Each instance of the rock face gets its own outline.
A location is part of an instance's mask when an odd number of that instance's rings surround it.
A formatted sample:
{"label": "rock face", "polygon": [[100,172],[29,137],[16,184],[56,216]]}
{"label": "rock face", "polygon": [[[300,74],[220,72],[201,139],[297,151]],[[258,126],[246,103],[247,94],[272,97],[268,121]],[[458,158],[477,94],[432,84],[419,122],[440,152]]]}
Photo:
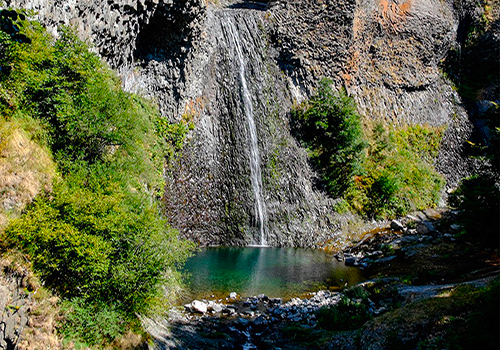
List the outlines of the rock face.
{"label": "rock face", "polygon": [[[6,0],[6,6],[35,10],[36,16],[55,35],[59,26],[64,25],[74,27],[83,39],[90,40],[98,51],[110,64],[113,68],[122,69],[129,66],[139,59],[146,59],[151,55],[161,55],[163,49],[172,45],[176,45],[176,50],[181,50],[181,42],[189,43],[189,38],[192,33],[192,28],[188,24],[200,17],[204,7],[202,0],[183,0],[179,1],[165,0],[101,0],[93,1],[85,0],[81,1],[71,0],[67,1],[59,0],[54,1],[40,0]],[[163,22],[162,27],[167,32],[164,37],[163,44],[157,43],[158,32],[151,32],[151,28],[158,29],[158,22]]]}
{"label": "rock face", "polygon": [[361,115],[368,120],[383,120],[392,125],[425,124],[447,127],[436,166],[446,177],[449,186],[453,186],[474,167],[463,156],[463,143],[472,133],[472,126],[453,83],[443,75],[440,65],[451,51],[460,47],[459,32],[466,18],[478,16],[484,4],[475,5],[465,0],[458,6],[456,2],[433,0],[416,1],[410,0],[350,1],[328,2],[295,0],[291,1],[274,1],[269,11],[276,22],[272,32],[273,41],[280,49],[280,64],[300,85],[302,90],[309,93],[314,81],[323,76],[331,77],[339,86],[343,86],[356,101]]}
{"label": "rock face", "polygon": [[[196,124],[182,155],[168,172],[165,199],[169,219],[185,236],[202,244],[240,244],[259,243],[259,215],[255,204],[259,197],[252,188],[251,158],[253,152],[245,102],[248,93],[253,113],[262,182],[261,194],[265,207],[266,242],[271,245],[310,246],[331,238],[341,225],[341,218],[332,212],[334,201],[316,190],[313,185],[315,176],[307,163],[306,151],[300,147],[290,133],[287,116],[293,105],[310,95],[320,77],[331,77],[338,87],[344,87],[357,102],[360,114],[367,120],[383,120],[393,125],[424,124],[447,127],[436,166],[446,177],[451,187],[473,167],[463,155],[464,141],[471,135],[472,127],[459,95],[439,68],[451,51],[463,44],[463,29],[467,22],[482,17],[487,2],[426,0],[343,0],[335,1],[297,0],[273,0],[266,5],[247,2],[226,2],[216,5],[199,0],[139,0],[77,1],[9,0],[6,5],[36,9],[40,19],[52,29],[61,24],[73,25],[122,76],[124,85],[128,90],[148,94],[158,102],[162,114],[172,122],[187,118]],[[498,24],[487,37],[497,38]]]}
{"label": "rock face", "polygon": [[[2,271],[0,277],[0,308],[1,312],[0,321],[0,349],[16,349],[22,332],[28,323],[28,312],[31,302],[29,293],[26,292],[27,278],[27,274],[16,272],[10,272],[4,276]],[[3,271],[3,265],[0,266]]]}
{"label": "rock face", "polygon": [[[265,23],[262,11],[242,9],[208,9],[205,23],[206,28],[201,35],[205,38],[193,52],[194,59],[191,65],[193,71],[186,82],[188,99],[184,110],[195,112],[193,117],[197,120],[193,138],[185,150],[184,161],[169,179],[166,194],[167,204],[179,199],[185,203],[172,206],[171,219],[175,225],[203,244],[260,244],[256,204],[257,199],[251,185],[251,137],[245,109],[242,75],[242,68],[253,109],[253,118],[255,122],[262,176],[262,194],[267,214],[267,243],[271,245],[300,246],[315,244],[309,233],[318,232],[318,238],[326,239],[326,232],[334,231],[332,214],[328,213],[331,201],[312,189],[311,180],[313,175],[307,163],[305,151],[299,148],[295,140],[290,136],[287,114],[293,104],[287,78],[283,76],[275,62],[276,53],[266,40]],[[238,57],[237,47],[241,49],[242,63]]]}

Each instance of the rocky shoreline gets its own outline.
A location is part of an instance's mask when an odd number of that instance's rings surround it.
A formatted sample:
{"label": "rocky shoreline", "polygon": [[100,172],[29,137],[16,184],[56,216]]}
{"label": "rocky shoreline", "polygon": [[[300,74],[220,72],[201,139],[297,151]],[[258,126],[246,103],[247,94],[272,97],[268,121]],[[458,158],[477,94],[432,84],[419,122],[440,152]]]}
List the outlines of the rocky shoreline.
{"label": "rocky shoreline", "polygon": [[[484,287],[498,275],[498,252],[487,252],[491,259],[477,259],[478,254],[485,254],[483,250],[468,242],[464,242],[457,233],[460,228],[454,222],[455,212],[429,210],[408,216],[398,221],[392,221],[389,226],[368,232],[358,241],[334,256],[346,264],[364,269],[370,279],[355,286],[339,291],[323,290],[289,300],[284,300],[263,295],[244,297],[232,293],[223,299],[208,300],[195,300],[183,306],[170,310],[168,319],[155,321],[145,320],[146,328],[155,340],[154,349],[307,349],[311,348],[326,349],[385,349],[384,337],[374,342],[380,346],[365,344],[375,331],[369,325],[382,315],[393,313],[408,305],[454,291],[462,286]],[[352,308],[354,317],[363,316],[363,324],[355,330],[349,329],[331,334],[327,332],[329,338],[320,345],[326,331],[331,325],[323,310],[331,312],[337,308],[349,313]],[[422,334],[416,332],[409,341],[422,338]],[[443,270],[436,273],[432,268],[434,263]],[[420,271],[414,264],[422,265]],[[451,266],[444,266],[444,259]]]}

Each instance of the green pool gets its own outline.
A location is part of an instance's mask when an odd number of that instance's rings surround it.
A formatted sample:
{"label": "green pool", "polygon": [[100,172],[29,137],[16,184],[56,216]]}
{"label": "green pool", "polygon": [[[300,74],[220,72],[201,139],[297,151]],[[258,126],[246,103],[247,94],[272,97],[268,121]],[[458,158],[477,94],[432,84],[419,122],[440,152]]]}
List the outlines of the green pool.
{"label": "green pool", "polygon": [[218,298],[225,297],[231,292],[235,292],[244,297],[264,294],[270,297],[281,297],[285,299],[311,291],[349,286],[360,282],[364,279],[360,270],[340,263],[329,253],[318,250],[291,248],[251,247],[210,247],[203,249],[187,261],[184,270],[188,275],[188,294],[185,298],[209,298],[213,295]]}

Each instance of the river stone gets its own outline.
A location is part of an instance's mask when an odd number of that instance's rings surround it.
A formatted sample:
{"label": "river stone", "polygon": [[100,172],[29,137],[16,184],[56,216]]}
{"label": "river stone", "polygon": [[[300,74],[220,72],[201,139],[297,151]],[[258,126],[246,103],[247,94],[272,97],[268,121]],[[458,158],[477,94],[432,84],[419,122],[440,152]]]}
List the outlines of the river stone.
{"label": "river stone", "polygon": [[213,312],[216,313],[220,313],[224,309],[223,305],[219,304],[215,302],[209,302],[208,306],[208,310]]}
{"label": "river stone", "polygon": [[396,220],[392,220],[390,225],[391,229],[395,231],[405,231],[405,229],[403,225],[400,221]]}
{"label": "river stone", "polygon": [[260,294],[259,296],[258,294],[258,299],[263,300],[261,301],[265,301],[264,302],[269,300],[269,297],[264,294]]}
{"label": "river stone", "polygon": [[191,304],[191,309],[196,312],[202,313],[203,314],[207,312],[208,311],[208,307],[206,303],[202,302],[203,301],[194,300]]}
{"label": "river stone", "polygon": [[418,222],[416,227],[417,233],[423,235],[427,235],[433,232],[435,232],[435,228],[434,227],[431,223],[426,221],[421,221],[423,222]]}
{"label": "river stone", "polygon": [[250,321],[249,321],[246,319],[241,317],[237,319],[236,324],[241,326],[245,327],[249,325]]}
{"label": "river stone", "polygon": [[237,294],[236,292],[232,292],[229,294],[229,298],[231,299],[235,299],[237,298]]}
{"label": "river stone", "polygon": [[271,298],[270,300],[270,304],[277,305],[281,304],[282,301],[281,298]]}
{"label": "river stone", "polygon": [[347,266],[356,266],[357,264],[358,259],[355,257],[347,257],[345,260],[344,264]]}

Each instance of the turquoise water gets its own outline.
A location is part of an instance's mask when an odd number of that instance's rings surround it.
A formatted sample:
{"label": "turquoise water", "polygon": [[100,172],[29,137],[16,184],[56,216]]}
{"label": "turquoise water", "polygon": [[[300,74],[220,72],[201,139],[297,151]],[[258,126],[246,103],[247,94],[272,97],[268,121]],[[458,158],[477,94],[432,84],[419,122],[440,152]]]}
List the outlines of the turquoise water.
{"label": "turquoise water", "polygon": [[363,277],[359,269],[346,266],[338,261],[329,253],[317,250],[292,248],[244,247],[210,247],[203,249],[193,257],[188,260],[185,266],[185,272],[189,273],[188,283],[190,298],[210,298],[213,294],[217,297],[227,297],[230,292],[235,292],[244,297],[264,294],[270,297],[279,297],[286,298],[321,289],[335,288],[352,285],[362,281]]}

